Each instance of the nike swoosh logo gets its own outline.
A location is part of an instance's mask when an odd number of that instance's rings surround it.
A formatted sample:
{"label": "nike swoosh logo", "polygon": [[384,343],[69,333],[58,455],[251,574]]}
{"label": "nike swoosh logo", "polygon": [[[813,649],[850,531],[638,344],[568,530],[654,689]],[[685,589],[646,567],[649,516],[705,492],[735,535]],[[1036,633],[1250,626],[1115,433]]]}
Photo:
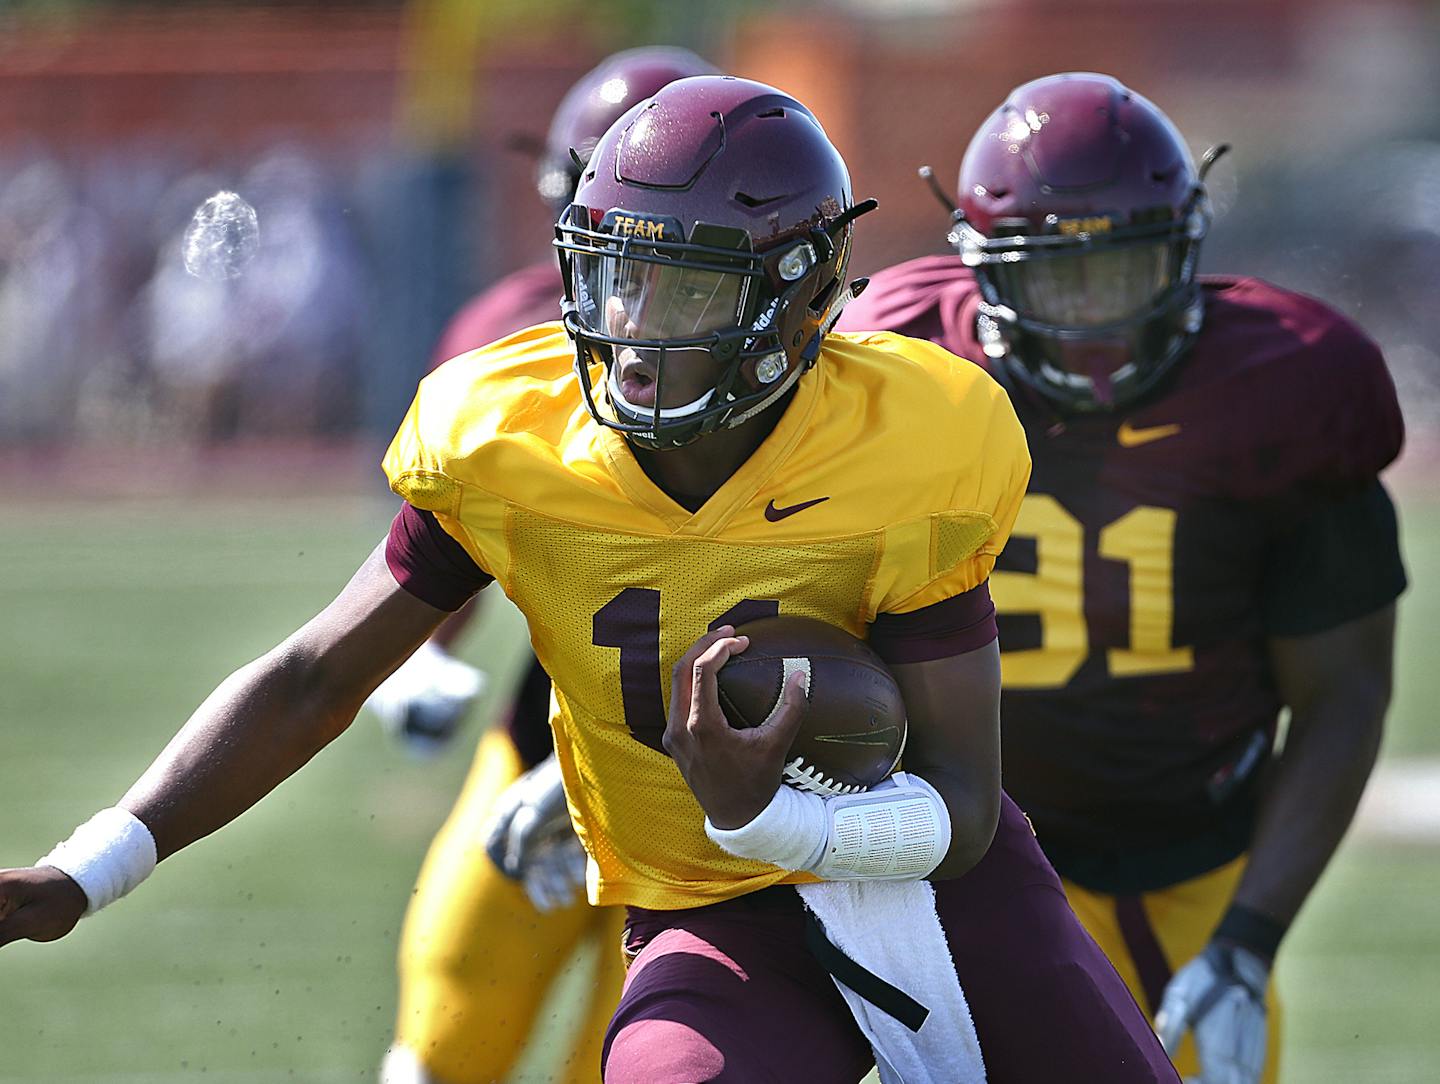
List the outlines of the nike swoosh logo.
{"label": "nike swoosh logo", "polygon": [[1139,446],[1175,435],[1181,432],[1182,427],[1178,424],[1169,424],[1136,429],[1125,420],[1117,431],[1117,441],[1123,447],[1129,448]]}
{"label": "nike swoosh logo", "polygon": [[885,746],[890,744],[898,732],[898,728],[894,726],[889,726],[865,733],[852,733],[812,736],[811,741],[841,744]]}
{"label": "nike swoosh logo", "polygon": [[767,505],[764,511],[765,518],[771,522],[777,522],[789,516],[819,504],[831,498],[827,496],[799,503],[782,508],[777,507],[772,499]]}

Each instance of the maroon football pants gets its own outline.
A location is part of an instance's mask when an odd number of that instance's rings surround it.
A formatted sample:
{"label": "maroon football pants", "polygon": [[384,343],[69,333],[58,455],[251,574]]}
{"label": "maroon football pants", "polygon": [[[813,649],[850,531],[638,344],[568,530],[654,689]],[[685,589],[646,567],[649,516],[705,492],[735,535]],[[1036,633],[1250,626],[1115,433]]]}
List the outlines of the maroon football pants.
{"label": "maroon football pants", "polygon": [[[797,892],[779,887],[724,903],[680,912],[631,909],[626,950],[637,953],[605,1039],[605,1084],[796,1084],[856,1084],[874,1063],[868,1046],[829,975],[805,947],[805,916]],[[1081,927],[1019,809],[1005,797],[995,840],[983,861],[961,879],[935,883],[937,908],[971,1012],[991,1084],[1025,1084],[1053,1080],[1103,1080],[1110,1084],[1177,1084],[1179,1079],[1138,1007],[1109,962]],[[905,936],[900,929],[881,931],[881,936]]]}

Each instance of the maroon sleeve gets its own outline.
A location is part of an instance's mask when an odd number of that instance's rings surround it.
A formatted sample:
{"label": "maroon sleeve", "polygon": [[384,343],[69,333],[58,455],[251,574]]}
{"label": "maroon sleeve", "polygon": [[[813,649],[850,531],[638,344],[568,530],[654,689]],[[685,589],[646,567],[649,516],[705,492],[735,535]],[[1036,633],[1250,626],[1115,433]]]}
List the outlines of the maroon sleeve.
{"label": "maroon sleeve", "polygon": [[[1208,291],[1205,329],[1178,377],[1180,391],[1168,402],[1178,409],[1174,419],[1215,444],[1206,452],[1214,461],[1226,495],[1242,501],[1345,495],[1367,486],[1400,452],[1405,430],[1395,387],[1379,347],[1353,322],[1318,300],[1258,280],[1241,278]],[[1193,445],[1179,445],[1189,457],[1199,454]]]}
{"label": "maroon sleeve", "polygon": [[1302,377],[1285,390],[1299,398],[1299,409],[1311,416],[1313,474],[1304,480],[1327,486],[1357,487],[1365,485],[1397,457],[1404,442],[1404,424],[1393,380],[1378,345],[1347,319],[1312,302],[1329,319],[1312,350],[1311,361]]}
{"label": "maroon sleeve", "polygon": [[453,612],[459,609],[478,591],[493,581],[493,577],[480,568],[463,547],[443,529],[433,514],[405,503],[393,521],[386,541],[385,554],[387,564],[396,581],[404,590],[435,608]]}
{"label": "maroon sleeve", "polygon": [[[1372,361],[1372,378],[1366,386],[1368,399],[1356,412],[1364,415],[1355,425],[1354,447],[1351,457],[1344,465],[1344,475],[1347,480],[1364,481],[1367,477],[1372,478],[1397,459],[1404,445],[1404,420],[1394,383],[1378,347],[1367,340]],[[1346,440],[1346,434],[1336,433],[1336,440]]]}
{"label": "maroon sleeve", "polygon": [[889,664],[926,662],[963,654],[985,646],[997,638],[996,614],[986,581],[963,593],[915,611],[901,614],[879,614],[869,629],[869,645]]}

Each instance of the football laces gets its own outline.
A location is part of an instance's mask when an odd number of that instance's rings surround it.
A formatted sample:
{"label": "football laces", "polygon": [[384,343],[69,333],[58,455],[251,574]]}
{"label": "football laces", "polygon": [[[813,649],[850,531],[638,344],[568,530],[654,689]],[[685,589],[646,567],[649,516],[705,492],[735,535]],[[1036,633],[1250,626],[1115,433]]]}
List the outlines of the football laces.
{"label": "football laces", "polygon": [[806,762],[803,757],[796,757],[785,765],[783,771],[783,779],[785,783],[805,792],[818,794],[824,797],[859,793],[867,788],[857,784],[846,784],[826,776],[815,766]]}

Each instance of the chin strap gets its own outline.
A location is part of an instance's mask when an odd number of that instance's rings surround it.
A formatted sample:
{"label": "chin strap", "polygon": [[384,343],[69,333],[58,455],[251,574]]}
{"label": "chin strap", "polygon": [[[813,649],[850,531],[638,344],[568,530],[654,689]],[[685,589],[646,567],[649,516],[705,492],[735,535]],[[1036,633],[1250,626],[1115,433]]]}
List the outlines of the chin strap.
{"label": "chin strap", "polygon": [[924,165],[918,168],[918,176],[929,188],[932,193],[940,203],[953,218],[960,210],[942,187],[936,178],[933,169],[928,165]]}
{"label": "chin strap", "polygon": [[770,393],[757,403],[741,413],[730,416],[724,423],[725,429],[734,428],[749,420],[773,404],[790,390],[809,365],[798,365],[793,367],[777,383]]}
{"label": "chin strap", "polygon": [[818,337],[822,337],[830,333],[838,322],[846,306],[861,295],[868,286],[870,281],[869,277],[863,277],[855,280],[846,289],[842,290],[821,325]]}
{"label": "chin strap", "polygon": [[1199,180],[1203,183],[1208,173],[1217,161],[1232,149],[1231,144],[1223,142],[1207,149],[1203,156],[1198,172]]}

